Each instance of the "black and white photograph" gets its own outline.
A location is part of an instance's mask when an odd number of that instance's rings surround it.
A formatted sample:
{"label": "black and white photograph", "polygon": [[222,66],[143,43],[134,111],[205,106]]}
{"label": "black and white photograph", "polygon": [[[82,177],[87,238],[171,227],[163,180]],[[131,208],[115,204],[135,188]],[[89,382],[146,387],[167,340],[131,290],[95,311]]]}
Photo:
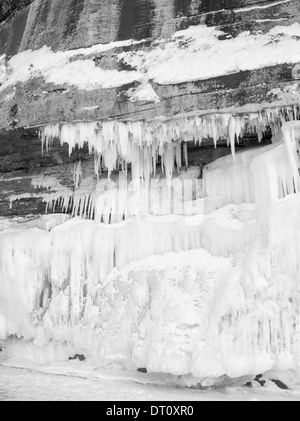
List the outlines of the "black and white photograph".
{"label": "black and white photograph", "polygon": [[300,0],[0,0],[0,401],[95,401],[101,403],[101,416],[128,416],[132,419],[156,416],[201,416],[200,404],[205,401],[300,401]]}

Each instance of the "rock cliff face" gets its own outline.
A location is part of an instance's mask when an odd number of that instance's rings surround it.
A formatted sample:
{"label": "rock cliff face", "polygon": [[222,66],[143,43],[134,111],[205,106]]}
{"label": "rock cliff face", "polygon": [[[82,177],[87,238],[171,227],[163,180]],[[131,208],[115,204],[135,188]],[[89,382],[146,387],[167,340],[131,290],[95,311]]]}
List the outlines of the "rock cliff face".
{"label": "rock cliff face", "polygon": [[[160,74],[171,72],[172,68],[153,77],[150,70],[161,57],[162,50],[170,59],[190,47],[194,29],[201,25],[217,32],[202,35],[213,49],[218,45],[215,55],[247,30],[255,43],[261,39],[267,47],[269,35],[274,43],[281,43],[280,33],[271,33],[274,27],[289,28],[300,21],[298,0],[271,1],[251,0],[83,0],[49,0],[19,1],[4,1],[0,13],[0,59],[2,56],[2,85],[0,89],[0,215],[25,215],[44,212],[45,204],[31,180],[40,174],[55,174],[62,185],[73,187],[72,165],[80,158],[89,169],[92,158],[84,149],[70,154],[58,145],[42,156],[38,132],[40,126],[48,123],[99,120],[110,118],[121,120],[146,120],[156,118],[172,118],[181,114],[223,111],[237,112],[252,111],[267,107],[291,105],[299,103],[298,64],[294,57],[285,59],[279,50],[275,59],[268,63],[262,60],[256,65],[255,48],[249,60],[246,47],[241,63],[246,62],[245,66],[232,64],[230,70],[222,71],[223,62],[211,67],[214,77],[195,77],[171,78],[166,83]],[[189,149],[189,161],[204,164],[230,152],[225,143],[215,152],[212,140],[207,139],[204,149]],[[47,62],[51,68],[58,55],[49,56],[49,52],[72,51],[67,64],[73,66],[70,72],[62,66],[62,75],[78,73],[76,82],[70,82],[60,75],[59,64],[47,73]],[[83,81],[93,77],[95,67],[98,76],[104,72],[105,83],[86,86]],[[37,62],[46,63],[43,70],[35,67],[35,56],[25,51],[40,51]],[[177,73],[197,67],[199,61],[187,62]],[[240,147],[257,142],[255,138],[246,136]],[[105,48],[87,49],[88,47],[109,43]],[[181,30],[192,30],[186,35],[173,35]],[[202,55],[199,67],[206,65]],[[292,33],[291,38],[294,43],[297,38]],[[12,203],[12,197],[19,199]],[[269,142],[269,134],[264,137]]]}

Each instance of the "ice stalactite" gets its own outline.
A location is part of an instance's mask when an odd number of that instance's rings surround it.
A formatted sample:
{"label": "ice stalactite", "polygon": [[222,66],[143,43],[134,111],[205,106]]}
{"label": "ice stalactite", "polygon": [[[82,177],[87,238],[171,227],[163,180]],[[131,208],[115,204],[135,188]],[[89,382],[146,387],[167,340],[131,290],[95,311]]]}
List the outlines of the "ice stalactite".
{"label": "ice stalactite", "polygon": [[[145,121],[129,121],[125,122],[112,120],[88,122],[81,122],[47,125],[41,129],[42,145],[48,150],[55,138],[69,145],[69,153],[77,146],[81,148],[88,143],[89,152],[94,154],[95,170],[98,180],[97,186],[90,178],[90,187],[86,179],[79,187],[81,177],[79,165],[74,173],[75,181],[75,191],[50,200],[49,210],[55,209],[59,203],[64,211],[68,211],[71,205],[73,214],[90,218],[96,216],[97,220],[115,222],[129,215],[135,215],[141,212],[149,212],[150,206],[140,206],[142,201],[147,201],[148,191],[153,192],[153,182],[156,176],[158,160],[160,161],[161,169],[169,186],[169,197],[173,181],[183,164],[188,165],[187,142],[193,142],[200,145],[204,139],[212,138],[216,147],[219,140],[225,138],[231,147],[233,158],[228,157],[208,167],[206,173],[207,196],[211,203],[207,202],[206,208],[208,211],[227,203],[255,202],[260,190],[260,176],[262,180],[272,178],[270,160],[272,158],[273,168],[284,173],[275,175],[279,181],[279,198],[292,190],[289,169],[283,169],[287,164],[286,154],[274,146],[260,151],[252,151],[236,156],[235,145],[245,132],[256,132],[260,141],[264,132],[271,128],[274,141],[282,135],[281,128],[287,121],[300,119],[299,108],[292,106],[283,108],[272,108],[253,113],[234,115],[226,113],[181,117],[166,120],[160,119]],[[128,165],[130,165],[131,175],[130,186],[119,191],[112,174],[115,170],[128,174]],[[111,182],[105,183],[100,176],[103,171],[107,171]],[[131,195],[135,192],[136,210],[132,211]],[[196,199],[201,199],[202,189],[196,193]],[[128,213],[127,203],[131,199],[131,209]],[[223,166],[225,173],[215,166]],[[258,190],[253,188],[256,179]],[[118,214],[118,218],[112,218],[112,214]],[[269,165],[264,165],[264,156]],[[255,169],[255,163],[262,168]],[[280,179],[286,175],[286,180]],[[122,216],[121,208],[124,212]]]}
{"label": "ice stalactite", "polygon": [[78,189],[80,184],[81,183],[83,174],[82,173],[82,169],[81,160],[78,161],[74,163],[73,178],[75,189]]}

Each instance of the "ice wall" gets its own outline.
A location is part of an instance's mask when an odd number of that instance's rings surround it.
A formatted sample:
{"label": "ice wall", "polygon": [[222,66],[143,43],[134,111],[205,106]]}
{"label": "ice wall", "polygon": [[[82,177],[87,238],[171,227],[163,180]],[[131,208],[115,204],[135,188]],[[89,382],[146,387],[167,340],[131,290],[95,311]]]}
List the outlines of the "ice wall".
{"label": "ice wall", "polygon": [[[166,372],[178,375],[190,373],[201,380],[226,374],[231,377],[251,375],[277,368],[286,370],[300,368],[300,323],[299,264],[300,248],[299,213],[300,209],[298,148],[300,136],[299,121],[282,124],[284,143],[277,142],[273,146],[230,159],[234,170],[226,171],[228,163],[222,160],[215,164],[215,170],[220,169],[228,190],[221,186],[219,196],[207,199],[229,201],[228,195],[241,204],[229,204],[207,215],[154,217],[145,215],[110,225],[75,218],[47,232],[41,229],[4,229],[0,234],[0,331],[3,341],[13,335],[35,345],[36,354],[49,360],[48,347],[63,348],[68,352],[82,353],[95,360],[108,359],[125,361],[153,372]],[[80,180],[80,165],[73,174],[75,182]],[[234,182],[240,170],[244,185]],[[257,206],[268,193],[271,200],[264,198],[266,207]],[[264,168],[275,177],[265,180]],[[250,200],[241,193],[246,185]]]}
{"label": "ice wall", "polygon": [[[60,139],[61,144],[68,143],[70,154],[76,146],[81,148],[88,143],[89,153],[94,154],[95,170],[98,180],[97,186],[91,179],[82,180],[81,166],[74,169],[75,193],[67,191],[58,191],[56,195],[47,197],[48,210],[55,209],[58,203],[66,212],[72,206],[73,214],[90,218],[95,217],[98,221],[115,222],[141,213],[162,214],[174,213],[185,214],[182,208],[184,203],[203,198],[202,185],[188,186],[189,175],[180,172],[188,163],[187,142],[194,142],[196,146],[209,139],[213,139],[216,148],[219,140],[227,138],[227,144],[231,146],[232,157],[227,157],[207,167],[205,177],[207,200],[203,205],[207,212],[224,204],[249,202],[261,205],[264,200],[267,205],[273,197],[279,198],[294,192],[295,166],[292,162],[293,158],[289,149],[293,148],[292,141],[285,142],[285,146],[275,143],[283,137],[281,128],[287,121],[300,119],[299,107],[292,107],[266,109],[259,112],[237,115],[227,113],[184,116],[168,120],[160,119],[145,121],[117,121],[113,120],[54,124],[42,127],[41,132],[42,146],[48,150],[55,139]],[[271,128],[275,144],[268,148],[250,151],[235,157],[235,147],[243,133],[256,133],[260,141],[264,132]],[[102,172],[107,172],[109,181],[103,180],[100,176]],[[163,180],[157,181],[158,163]],[[186,185],[177,181],[185,179]],[[120,172],[117,180],[115,172]],[[161,192],[165,200],[160,199]],[[263,192],[261,182],[265,187]],[[170,197],[174,194],[175,200]]]}
{"label": "ice wall", "polygon": [[233,156],[235,152],[235,145],[246,130],[250,132],[257,132],[260,141],[264,131],[271,127],[273,134],[276,135],[284,122],[300,118],[299,108],[295,106],[290,107],[265,109],[257,113],[248,113],[237,115],[228,113],[196,115],[167,119],[158,119],[143,121],[125,121],[111,120],[87,122],[59,123],[44,126],[41,130],[41,136],[43,147],[49,148],[54,139],[58,138],[61,142],[69,145],[70,154],[75,146],[82,147],[86,142],[89,146],[89,152],[100,156],[97,171],[101,170],[101,162],[108,169],[109,173],[115,169],[124,161],[124,164],[131,163],[138,176],[147,179],[155,169],[158,156],[162,157],[162,164],[166,171],[166,175],[172,175],[175,161],[179,166],[181,154],[177,151],[178,143],[185,143],[191,141],[200,145],[207,138],[212,138],[216,146],[219,139],[227,139],[227,143],[231,146]]}

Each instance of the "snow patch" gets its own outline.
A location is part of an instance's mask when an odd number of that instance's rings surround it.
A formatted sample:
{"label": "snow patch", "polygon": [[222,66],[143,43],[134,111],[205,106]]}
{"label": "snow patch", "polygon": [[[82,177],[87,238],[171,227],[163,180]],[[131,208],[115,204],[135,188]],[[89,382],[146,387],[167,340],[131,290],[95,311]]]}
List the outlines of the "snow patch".
{"label": "snow patch", "polygon": [[145,82],[140,84],[137,88],[132,88],[126,92],[129,97],[130,102],[152,102],[156,103],[160,102],[159,96],[156,93],[153,88],[151,84],[147,82],[145,84]]}
{"label": "snow patch", "polygon": [[225,33],[213,27],[200,26],[194,26],[174,34],[170,41],[161,41],[156,47],[149,51],[142,50],[120,53],[119,58],[137,70],[137,72],[146,74],[148,79],[160,84],[172,84],[200,80],[210,79],[214,77],[236,73],[240,71],[251,70],[287,63],[298,63],[300,59],[299,47],[300,23],[295,23],[289,26],[277,26],[265,34],[251,34],[245,31],[234,38],[222,40],[217,39]]}

